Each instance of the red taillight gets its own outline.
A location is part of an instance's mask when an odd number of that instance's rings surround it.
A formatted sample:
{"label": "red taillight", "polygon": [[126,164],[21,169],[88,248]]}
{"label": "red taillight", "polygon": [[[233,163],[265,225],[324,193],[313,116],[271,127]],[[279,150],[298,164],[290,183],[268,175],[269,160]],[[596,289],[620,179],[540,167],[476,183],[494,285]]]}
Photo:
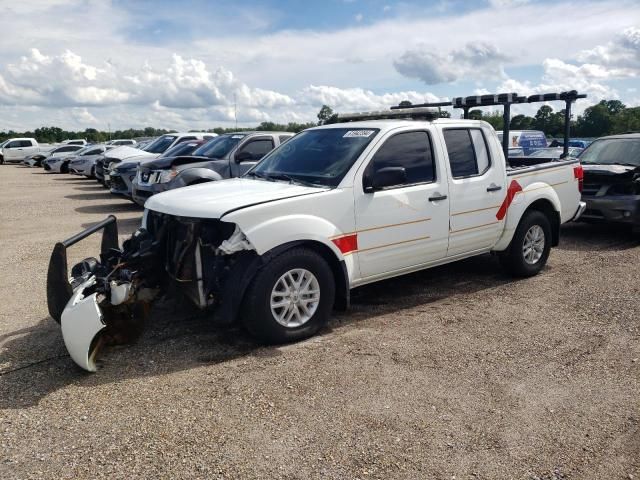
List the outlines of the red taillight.
{"label": "red taillight", "polygon": [[579,166],[574,167],[573,172],[574,170],[574,176],[578,181],[578,188],[580,193],[582,193],[583,189],[583,185],[584,173],[582,165],[577,165]]}

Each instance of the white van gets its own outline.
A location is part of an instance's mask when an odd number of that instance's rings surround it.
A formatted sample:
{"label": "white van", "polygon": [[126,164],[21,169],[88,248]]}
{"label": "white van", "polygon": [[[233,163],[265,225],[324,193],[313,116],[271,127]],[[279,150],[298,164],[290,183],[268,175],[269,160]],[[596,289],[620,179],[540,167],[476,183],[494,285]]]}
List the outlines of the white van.
{"label": "white van", "polygon": [[[544,132],[536,130],[511,130],[509,133],[510,140],[509,144],[509,148],[521,147],[524,151],[524,155],[528,155],[536,150],[547,147],[547,141]],[[501,143],[503,139],[503,131],[498,131],[497,133]]]}

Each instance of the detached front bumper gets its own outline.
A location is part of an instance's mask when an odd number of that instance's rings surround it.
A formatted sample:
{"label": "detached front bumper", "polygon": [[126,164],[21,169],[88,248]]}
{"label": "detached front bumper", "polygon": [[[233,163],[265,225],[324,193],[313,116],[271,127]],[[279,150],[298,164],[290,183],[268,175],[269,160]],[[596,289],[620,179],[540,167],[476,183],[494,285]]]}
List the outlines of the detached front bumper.
{"label": "detached front bumper", "polygon": [[609,195],[611,196],[589,197],[582,197],[586,204],[586,209],[582,217],[583,220],[597,220],[616,223],[626,224],[636,226],[640,225],[640,195]]}

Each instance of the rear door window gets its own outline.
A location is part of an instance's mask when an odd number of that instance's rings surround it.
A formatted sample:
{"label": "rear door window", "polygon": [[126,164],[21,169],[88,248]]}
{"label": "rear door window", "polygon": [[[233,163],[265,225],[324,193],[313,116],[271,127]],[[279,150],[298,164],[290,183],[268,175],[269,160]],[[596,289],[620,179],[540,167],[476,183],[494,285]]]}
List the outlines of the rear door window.
{"label": "rear door window", "polygon": [[485,173],[490,167],[490,159],[486,142],[483,134],[481,130],[476,128],[472,129],[461,128],[459,129],[446,129],[443,133],[448,153],[452,176],[454,178],[463,178],[481,175]]}

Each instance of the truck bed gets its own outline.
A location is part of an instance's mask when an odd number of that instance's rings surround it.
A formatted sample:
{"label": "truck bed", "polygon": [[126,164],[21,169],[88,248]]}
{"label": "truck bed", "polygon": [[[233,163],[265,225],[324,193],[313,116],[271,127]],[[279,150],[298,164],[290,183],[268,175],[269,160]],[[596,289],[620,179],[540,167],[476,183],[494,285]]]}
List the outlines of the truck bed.
{"label": "truck bed", "polygon": [[530,158],[526,157],[509,157],[507,164],[507,175],[514,175],[529,171],[545,169],[579,162],[578,159],[571,157],[566,159],[562,159],[539,157]]}

